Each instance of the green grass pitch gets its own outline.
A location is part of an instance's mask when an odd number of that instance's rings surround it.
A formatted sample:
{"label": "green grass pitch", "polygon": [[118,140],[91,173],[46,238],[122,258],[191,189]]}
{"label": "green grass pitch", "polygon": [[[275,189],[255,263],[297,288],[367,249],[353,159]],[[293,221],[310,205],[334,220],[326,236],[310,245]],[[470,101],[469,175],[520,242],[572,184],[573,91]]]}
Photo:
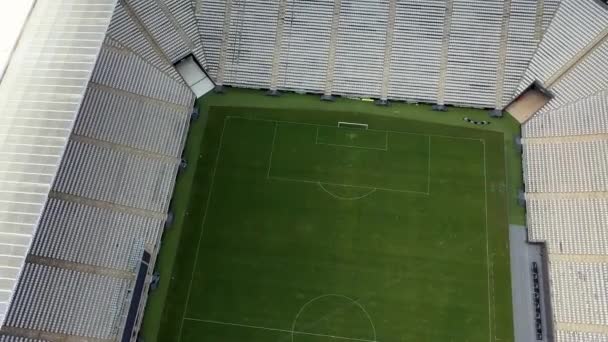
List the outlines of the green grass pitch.
{"label": "green grass pitch", "polygon": [[[376,342],[467,341],[512,341],[508,265],[505,172],[502,133],[354,113],[292,111],[257,108],[219,107],[211,109],[191,191],[191,197],[158,340],[243,342],[325,342],[348,341]],[[339,120],[369,124],[369,129],[337,127]]]}

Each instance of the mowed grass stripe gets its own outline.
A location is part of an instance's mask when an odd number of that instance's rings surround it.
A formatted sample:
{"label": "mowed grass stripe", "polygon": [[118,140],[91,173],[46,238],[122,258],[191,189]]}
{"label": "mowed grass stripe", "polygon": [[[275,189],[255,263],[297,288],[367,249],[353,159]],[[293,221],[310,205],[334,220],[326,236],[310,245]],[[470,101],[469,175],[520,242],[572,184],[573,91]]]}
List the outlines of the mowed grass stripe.
{"label": "mowed grass stripe", "polygon": [[[376,193],[371,201],[340,202],[308,184],[276,184],[266,180],[275,124],[271,121],[250,125],[235,125],[229,120],[221,157],[218,161],[214,193],[208,204],[206,225],[191,288],[188,317],[240,323],[246,321],[258,326],[289,327],[289,319],[305,301],[325,293],[340,293],[362,299],[379,325],[379,340],[417,339],[444,340],[455,336],[472,341],[486,341],[488,333],[479,330],[480,322],[487,322],[487,303],[479,294],[487,291],[483,203],[482,155],[479,140],[433,140],[433,196],[425,201],[410,194]],[[357,330],[347,321],[334,320],[329,326],[347,331]],[[393,283],[399,278],[398,286],[381,291],[385,284]],[[228,336],[222,341],[233,341]],[[240,334],[241,340],[249,340]]]}

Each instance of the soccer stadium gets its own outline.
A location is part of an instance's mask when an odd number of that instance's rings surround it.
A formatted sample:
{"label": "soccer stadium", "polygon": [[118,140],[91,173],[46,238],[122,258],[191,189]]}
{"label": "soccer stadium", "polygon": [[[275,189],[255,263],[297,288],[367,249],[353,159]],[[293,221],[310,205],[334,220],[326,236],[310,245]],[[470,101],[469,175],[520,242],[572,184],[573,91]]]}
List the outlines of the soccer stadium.
{"label": "soccer stadium", "polygon": [[586,0],[4,0],[0,6],[0,342],[189,342],[608,342],[608,1]]}

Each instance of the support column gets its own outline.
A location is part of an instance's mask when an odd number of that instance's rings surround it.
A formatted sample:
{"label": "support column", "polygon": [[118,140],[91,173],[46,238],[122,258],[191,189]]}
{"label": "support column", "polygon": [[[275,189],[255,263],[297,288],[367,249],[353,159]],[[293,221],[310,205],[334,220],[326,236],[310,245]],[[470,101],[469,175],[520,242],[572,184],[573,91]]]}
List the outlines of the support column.
{"label": "support column", "polygon": [[336,48],[338,36],[340,18],[341,0],[335,0],[334,4],[330,38],[327,71],[325,88],[323,97],[321,98],[324,100],[332,100],[332,95],[334,78],[335,66]]}
{"label": "support column", "polygon": [[536,16],[535,25],[535,32],[534,37],[536,44],[540,43],[541,40],[544,33],[543,30],[543,18],[545,6],[544,5],[544,1],[546,0],[537,0]]}
{"label": "support column", "polygon": [[127,1],[121,1],[120,3],[123,7],[126,13],[135,25],[145,38],[148,43],[155,51],[166,64],[172,66],[172,62],[171,61],[160,47],[142,22],[131,7]]}
{"label": "support column", "polygon": [[447,75],[450,34],[453,12],[454,0],[447,0],[446,5],[443,34],[441,55],[440,68],[440,74],[438,86],[437,104],[433,106],[434,110],[442,111],[446,111],[445,102],[445,91]]}
{"label": "support column", "polygon": [[225,6],[224,21],[222,33],[222,42],[220,50],[219,63],[216,82],[216,92],[223,92],[223,88],[225,76],[225,70],[229,40],[230,27],[231,21],[232,6],[233,0],[226,0]]}
{"label": "support column", "polygon": [[381,90],[381,95],[380,100],[377,104],[384,105],[388,105],[388,94],[390,83],[392,52],[394,37],[394,31],[396,18],[396,14],[397,0],[389,0],[389,7],[386,38],[384,56],[384,61],[383,80]]}
{"label": "support column", "polygon": [[166,17],[189,48],[192,53],[195,49],[195,45],[194,43],[183,29],[164,2],[164,1],[155,0],[158,6]]}
{"label": "support column", "polygon": [[283,35],[284,29],[284,25],[286,13],[287,1],[285,0],[280,0],[279,2],[277,24],[276,30],[274,51],[273,56],[271,76],[270,85],[270,90],[267,95],[275,96],[279,95],[277,88],[278,79],[282,50]]}
{"label": "support column", "polygon": [[505,0],[503,6],[500,45],[497,66],[496,95],[494,109],[491,113],[491,116],[496,117],[502,117],[504,91],[505,73],[507,54],[511,12],[512,0]]}

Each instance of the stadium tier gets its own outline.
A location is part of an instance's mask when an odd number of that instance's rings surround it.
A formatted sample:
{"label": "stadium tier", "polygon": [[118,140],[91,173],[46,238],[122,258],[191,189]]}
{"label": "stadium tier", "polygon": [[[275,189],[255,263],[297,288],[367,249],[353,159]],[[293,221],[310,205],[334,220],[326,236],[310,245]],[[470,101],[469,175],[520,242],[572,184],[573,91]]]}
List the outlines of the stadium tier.
{"label": "stadium tier", "polygon": [[[540,87],[549,100],[522,120],[522,154],[529,241],[546,245],[551,328],[547,338],[559,342],[608,342],[608,62],[608,4],[596,0],[96,0],[37,0],[32,4],[0,83],[0,338],[5,342],[80,341],[136,341],[164,230],[171,222],[170,205],[197,97],[174,65],[187,60],[209,76],[218,92],[229,87],[316,94],[325,99],[348,97],[433,104],[438,109],[454,106],[482,108],[498,113],[525,97],[532,85]],[[369,149],[388,149],[388,130],[385,145]]]}

